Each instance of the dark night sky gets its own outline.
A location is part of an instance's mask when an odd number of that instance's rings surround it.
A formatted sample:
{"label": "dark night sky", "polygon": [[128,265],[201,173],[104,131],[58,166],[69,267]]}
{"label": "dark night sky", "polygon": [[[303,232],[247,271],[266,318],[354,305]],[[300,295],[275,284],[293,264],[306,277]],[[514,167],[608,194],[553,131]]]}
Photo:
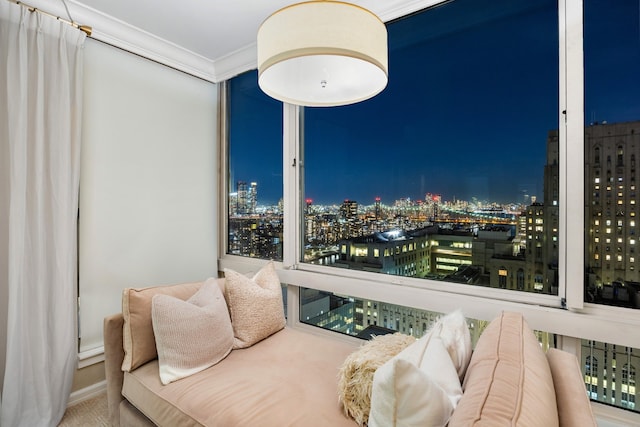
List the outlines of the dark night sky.
{"label": "dark night sky", "polygon": [[[427,12],[389,24],[389,84],[381,94],[363,103],[335,108],[310,108],[305,110],[305,196],[320,204],[337,203],[348,198],[368,205],[378,195],[387,205],[400,198],[422,199],[427,192],[441,194],[444,200],[476,198],[495,202],[521,202],[524,194],[536,195],[542,201],[542,184],[547,132],[558,128],[558,39],[556,2],[545,0],[487,0],[479,12],[476,0],[457,0]],[[616,11],[607,0],[586,0],[585,12],[586,121],[624,121],[640,119],[640,56],[639,13],[637,0],[616,0]],[[258,181],[259,203],[274,203],[282,196],[282,105],[261,93],[256,84],[257,74],[253,71],[233,79],[231,85],[231,180]]]}

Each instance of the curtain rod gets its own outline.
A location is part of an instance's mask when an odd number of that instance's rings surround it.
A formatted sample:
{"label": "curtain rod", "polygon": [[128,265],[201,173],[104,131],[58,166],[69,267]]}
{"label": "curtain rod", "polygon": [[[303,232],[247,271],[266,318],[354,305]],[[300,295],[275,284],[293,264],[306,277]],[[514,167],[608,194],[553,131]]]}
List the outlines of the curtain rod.
{"label": "curtain rod", "polygon": [[23,7],[27,8],[31,12],[36,12],[53,18],[80,30],[84,32],[87,36],[91,36],[92,32],[92,27],[90,26],[77,24],[71,17],[66,2],[62,0],[62,2],[66,10],[67,14],[69,18],[68,20],[32,6],[25,3],[19,0],[7,0],[9,1]]}

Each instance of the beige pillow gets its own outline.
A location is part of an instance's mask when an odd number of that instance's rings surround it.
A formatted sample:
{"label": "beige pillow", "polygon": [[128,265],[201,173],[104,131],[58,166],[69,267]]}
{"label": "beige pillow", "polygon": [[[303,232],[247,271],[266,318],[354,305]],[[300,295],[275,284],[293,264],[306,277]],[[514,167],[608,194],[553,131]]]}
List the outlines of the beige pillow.
{"label": "beige pillow", "polygon": [[427,340],[420,340],[411,345],[380,367],[374,375],[368,427],[425,426],[435,427],[446,425],[462,395],[462,390],[457,371],[441,338],[433,335]]}
{"label": "beige pillow", "polygon": [[487,326],[476,345],[464,379],[464,393],[449,423],[449,427],[460,427],[498,425],[523,426],[542,426],[549,427],[558,426],[558,415],[554,385],[547,359],[534,334],[520,313],[504,312]]}
{"label": "beige pillow", "polygon": [[187,302],[168,295],[156,294],[152,299],[152,321],[158,356],[160,380],[164,385],[199,372],[219,362],[229,354],[233,345],[233,332],[225,300],[215,279],[208,279],[198,291]]}
{"label": "beige pillow", "polygon": [[122,301],[122,312],[124,320],[123,333],[123,345],[125,353],[121,370],[128,372],[156,358],[157,354],[151,316],[152,297],[157,294],[170,295],[180,299],[185,300],[192,296],[201,286],[203,282],[196,282],[167,286],[159,286],[139,289],[127,288],[123,290]]}
{"label": "beige pillow", "polygon": [[416,342],[416,338],[400,333],[377,336],[360,347],[346,358],[339,372],[338,381],[338,398],[342,404],[345,415],[355,420],[358,425],[362,426],[367,424],[371,405],[370,401],[374,372],[386,362],[405,348]]}
{"label": "beige pillow", "polygon": [[555,348],[550,348],[546,353],[553,379],[554,388],[556,393],[556,399],[558,411],[559,425],[562,427],[596,427],[597,423],[593,413],[589,399],[584,391],[580,388],[584,386],[584,380],[578,360],[575,355]]}
{"label": "beige pillow", "polygon": [[225,277],[225,293],[234,333],[234,348],[246,348],[284,328],[286,322],[284,314],[281,285],[276,271],[273,262],[268,262],[252,279],[229,269],[224,269]]}

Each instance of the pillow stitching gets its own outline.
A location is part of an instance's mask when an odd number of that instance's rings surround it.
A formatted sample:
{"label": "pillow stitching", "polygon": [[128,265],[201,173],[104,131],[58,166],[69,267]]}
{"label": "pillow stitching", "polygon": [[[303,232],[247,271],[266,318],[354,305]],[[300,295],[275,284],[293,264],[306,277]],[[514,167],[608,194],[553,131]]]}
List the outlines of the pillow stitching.
{"label": "pillow stitching", "polygon": [[[495,357],[493,360],[493,365],[491,374],[490,379],[490,384],[486,388],[483,394],[480,404],[476,413],[476,417],[473,419],[473,423],[479,422],[482,418],[482,414],[495,379],[497,367],[499,363],[499,349],[502,336],[502,332],[498,334],[498,341],[495,347]],[[501,332],[503,328],[504,316],[504,311],[500,317],[499,328],[500,332]]]}
{"label": "pillow stitching", "polygon": [[522,410],[522,404],[524,392],[524,383],[525,371],[524,364],[525,366],[524,355],[525,351],[524,350],[525,343],[524,342],[524,320],[522,316],[518,316],[518,320],[520,324],[520,377],[518,383],[518,399],[517,404],[514,408],[513,416],[512,421],[515,420],[516,422],[520,418]]}

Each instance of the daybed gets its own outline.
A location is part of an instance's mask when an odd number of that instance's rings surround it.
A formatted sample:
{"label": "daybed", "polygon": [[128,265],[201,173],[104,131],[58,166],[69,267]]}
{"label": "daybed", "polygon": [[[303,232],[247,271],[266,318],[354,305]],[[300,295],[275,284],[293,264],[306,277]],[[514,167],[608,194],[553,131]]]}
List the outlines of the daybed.
{"label": "daybed", "polygon": [[[123,312],[106,318],[104,324],[106,372],[110,423],[115,426],[159,425],[164,426],[306,426],[357,426],[356,421],[347,417],[338,400],[338,373],[345,359],[358,349],[358,345],[286,327],[244,348],[234,345],[234,349],[212,366],[164,385],[161,381],[151,318],[151,302],[154,295],[160,292],[186,301],[202,287],[202,282],[124,291]],[[516,313],[503,313],[488,326],[478,342],[463,379],[463,393],[448,426],[596,426],[575,356],[558,350],[543,352],[522,316]],[[214,279],[227,297],[224,279]],[[405,409],[397,408],[397,426],[403,425],[400,412]],[[234,311],[230,306],[232,323]]]}

